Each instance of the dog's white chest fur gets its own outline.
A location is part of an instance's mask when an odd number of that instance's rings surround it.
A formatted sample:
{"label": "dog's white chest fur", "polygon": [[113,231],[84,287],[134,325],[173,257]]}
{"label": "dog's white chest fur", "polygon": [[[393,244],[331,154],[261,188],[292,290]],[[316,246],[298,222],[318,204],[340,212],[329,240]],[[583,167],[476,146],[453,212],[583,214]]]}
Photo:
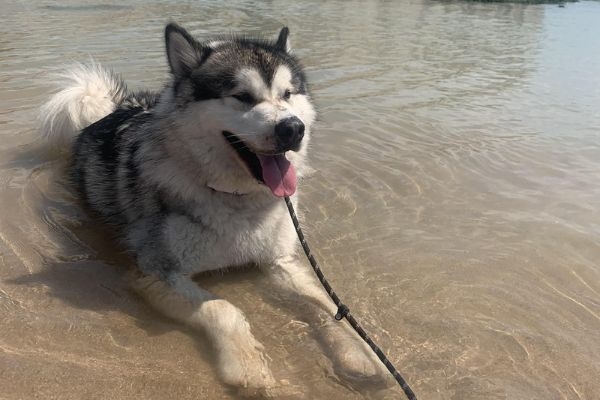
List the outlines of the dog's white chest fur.
{"label": "dog's white chest fur", "polygon": [[232,209],[226,206],[216,207],[213,203],[209,207],[197,206],[192,215],[172,215],[167,218],[164,230],[165,238],[172,253],[178,260],[185,273],[193,273],[252,263],[263,265],[272,263],[277,259],[293,253],[295,240],[293,228],[282,199],[281,201],[263,209],[250,212]]}

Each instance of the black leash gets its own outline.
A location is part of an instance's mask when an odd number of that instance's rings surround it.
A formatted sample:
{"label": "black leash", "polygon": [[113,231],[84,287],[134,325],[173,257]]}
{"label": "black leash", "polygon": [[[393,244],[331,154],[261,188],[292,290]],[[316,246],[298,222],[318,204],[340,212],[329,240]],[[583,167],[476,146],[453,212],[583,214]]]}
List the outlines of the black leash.
{"label": "black leash", "polygon": [[335,318],[338,322],[345,317],[349,323],[358,334],[370,347],[393,376],[400,386],[409,400],[417,400],[416,396],[408,384],[382,351],[373,341],[352,315],[348,307],[343,304],[326,279],[317,262],[312,254],[303,234],[297,217],[290,199],[286,195],[285,201],[299,239],[305,253],[311,265],[319,280],[330,297],[338,308]]}

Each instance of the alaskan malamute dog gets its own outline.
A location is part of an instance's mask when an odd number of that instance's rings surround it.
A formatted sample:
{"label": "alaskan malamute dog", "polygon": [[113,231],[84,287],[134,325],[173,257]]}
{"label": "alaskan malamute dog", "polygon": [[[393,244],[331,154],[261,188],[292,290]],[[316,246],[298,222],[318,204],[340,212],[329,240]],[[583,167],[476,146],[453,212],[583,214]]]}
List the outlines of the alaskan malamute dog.
{"label": "alaskan malamute dog", "polygon": [[69,84],[42,108],[42,130],[51,143],[71,144],[72,159],[71,178],[85,204],[115,229],[126,247],[135,256],[138,269],[133,286],[153,306],[168,316],[205,332],[217,351],[219,376],[228,384],[252,393],[267,391],[276,384],[263,353],[263,347],[251,332],[249,323],[237,307],[198,286],[190,277],[196,273],[255,263],[272,276],[273,283],[295,304],[302,303],[302,318],[308,318],[319,332],[324,348],[331,357],[338,372],[353,379],[381,378],[380,367],[367,348],[344,323],[337,323],[331,316],[336,309],[307,266],[296,259],[296,236],[282,197],[290,195],[296,204],[297,181],[306,172],[306,153],[315,116],[302,66],[289,50],[287,28],[282,29],[275,41],[230,36],[199,42],[180,26],[170,23],[165,29],[166,51],[171,74],[170,80],[160,93],[130,92],[119,77],[96,64],[81,65],[66,73]]}

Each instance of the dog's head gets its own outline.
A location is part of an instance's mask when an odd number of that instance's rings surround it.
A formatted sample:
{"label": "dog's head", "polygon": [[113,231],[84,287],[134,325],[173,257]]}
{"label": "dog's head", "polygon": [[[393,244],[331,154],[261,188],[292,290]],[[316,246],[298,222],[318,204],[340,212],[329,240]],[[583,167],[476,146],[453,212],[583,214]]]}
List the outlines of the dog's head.
{"label": "dog's head", "polygon": [[165,31],[167,54],[173,81],[158,105],[169,116],[175,150],[186,154],[202,170],[197,173],[211,187],[242,193],[270,189],[273,194],[280,197],[292,195],[296,189],[297,175],[300,175],[315,113],[309,98],[305,76],[297,59],[289,53],[288,29],[283,27],[276,40],[254,39],[243,37],[222,37],[204,42],[197,41],[187,31],[175,24],[169,24]]}

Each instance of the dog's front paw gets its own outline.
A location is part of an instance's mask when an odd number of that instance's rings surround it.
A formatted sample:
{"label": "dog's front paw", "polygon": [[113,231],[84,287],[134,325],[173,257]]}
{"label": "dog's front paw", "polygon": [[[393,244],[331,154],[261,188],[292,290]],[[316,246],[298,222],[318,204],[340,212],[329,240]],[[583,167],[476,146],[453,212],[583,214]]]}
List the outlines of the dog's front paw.
{"label": "dog's front paw", "polygon": [[378,360],[376,356],[368,346],[357,339],[351,338],[339,338],[332,347],[334,369],[337,375],[348,381],[355,381],[371,386],[381,387],[388,386],[392,383],[386,370],[382,363]]}
{"label": "dog's front paw", "polygon": [[268,397],[270,390],[274,385],[275,381],[270,370],[265,356],[262,351],[263,346],[251,336],[240,340],[239,338],[235,340],[227,340],[222,343],[219,350],[219,375],[224,382],[238,390],[239,394],[246,396],[255,396],[260,395]]}

